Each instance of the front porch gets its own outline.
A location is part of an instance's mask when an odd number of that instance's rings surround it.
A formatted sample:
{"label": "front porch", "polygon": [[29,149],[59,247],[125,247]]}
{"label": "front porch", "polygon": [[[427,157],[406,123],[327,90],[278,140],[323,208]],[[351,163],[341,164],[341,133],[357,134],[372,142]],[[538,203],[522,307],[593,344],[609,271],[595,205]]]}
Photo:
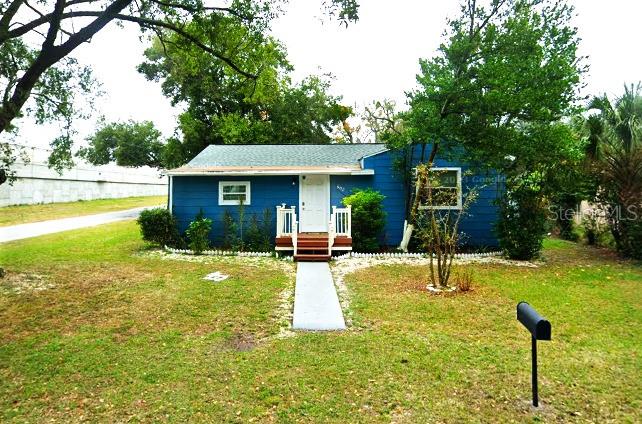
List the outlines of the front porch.
{"label": "front porch", "polygon": [[351,210],[350,206],[343,208],[333,207],[328,222],[328,232],[299,232],[300,227],[295,206],[287,207],[283,204],[276,207],[276,225],[275,250],[280,251],[292,251],[294,259],[298,261],[327,261],[334,251],[352,251],[351,222]]}

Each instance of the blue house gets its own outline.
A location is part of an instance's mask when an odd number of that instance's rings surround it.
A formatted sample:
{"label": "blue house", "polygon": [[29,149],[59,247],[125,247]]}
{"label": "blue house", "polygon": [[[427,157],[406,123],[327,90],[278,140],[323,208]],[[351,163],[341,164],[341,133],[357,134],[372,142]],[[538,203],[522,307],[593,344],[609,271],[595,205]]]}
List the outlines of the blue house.
{"label": "blue house", "polygon": [[[200,210],[213,220],[212,243],[221,244],[223,237],[223,219],[225,210],[238,218],[239,202],[243,202],[246,218],[254,214],[261,217],[267,207],[271,210],[271,225],[277,250],[292,251],[297,259],[327,259],[332,252],[352,250],[351,209],[342,205],[342,199],[356,188],[371,188],[385,195],[383,203],[387,216],[382,242],[389,246],[398,246],[402,238],[406,213],[406,187],[395,164],[400,152],[388,149],[384,144],[333,144],[329,145],[210,145],[185,166],[169,171],[169,207],[179,223],[180,230],[184,231]],[[467,244],[477,246],[497,246],[493,228],[499,211],[495,203],[499,190],[495,182],[489,183],[485,175],[469,173],[469,165],[437,158],[434,168],[448,177],[440,190],[452,193],[445,205],[438,205],[439,209],[461,209],[464,191],[476,186],[478,196],[459,225]],[[420,158],[414,157],[413,162],[418,163]]]}

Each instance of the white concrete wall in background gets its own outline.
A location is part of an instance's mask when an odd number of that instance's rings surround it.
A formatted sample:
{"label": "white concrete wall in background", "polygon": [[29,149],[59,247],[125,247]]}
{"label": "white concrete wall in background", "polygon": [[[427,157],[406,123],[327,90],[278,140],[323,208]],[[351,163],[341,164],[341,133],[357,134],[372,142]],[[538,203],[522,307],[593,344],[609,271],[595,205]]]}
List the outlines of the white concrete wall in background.
{"label": "white concrete wall in background", "polygon": [[10,205],[33,204],[139,196],[167,195],[167,177],[161,175],[158,170],[150,168],[127,168],[114,165],[94,166],[77,160],[76,166],[59,174],[48,167],[44,158],[46,154],[31,148],[28,156],[30,161],[26,163],[19,162],[13,167],[18,178],[11,186],[7,181],[0,186],[0,207]]}

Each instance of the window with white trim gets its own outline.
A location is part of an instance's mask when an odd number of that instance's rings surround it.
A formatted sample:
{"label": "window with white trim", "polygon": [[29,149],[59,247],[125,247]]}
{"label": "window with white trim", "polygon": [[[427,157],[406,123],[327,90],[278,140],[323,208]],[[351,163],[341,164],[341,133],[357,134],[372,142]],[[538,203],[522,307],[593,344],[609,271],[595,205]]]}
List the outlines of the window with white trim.
{"label": "window with white trim", "polygon": [[429,177],[431,181],[431,186],[432,200],[431,205],[425,204],[428,200],[427,188],[425,193],[420,193],[420,209],[458,210],[462,208],[462,195],[461,172],[461,168],[455,167],[432,167],[429,172]]}
{"label": "window with white trim", "polygon": [[218,205],[239,205],[241,201],[245,205],[249,205],[251,202],[251,198],[250,181],[219,181],[219,189],[218,196],[219,194]]}

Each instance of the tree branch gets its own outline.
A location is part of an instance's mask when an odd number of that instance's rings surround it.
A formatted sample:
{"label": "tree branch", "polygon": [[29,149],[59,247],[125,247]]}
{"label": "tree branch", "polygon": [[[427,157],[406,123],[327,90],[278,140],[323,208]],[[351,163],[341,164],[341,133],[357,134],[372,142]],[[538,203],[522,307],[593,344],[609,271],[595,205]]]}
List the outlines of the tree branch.
{"label": "tree branch", "polygon": [[[28,1],[24,0],[24,4],[35,13],[41,17],[42,17],[46,16],[36,8],[30,4],[29,3]],[[68,36],[71,36],[72,34],[64,29],[63,29],[61,25],[58,30]],[[44,35],[43,34],[38,32],[38,33],[44,37]],[[68,3],[64,4],[67,5]],[[36,32],[38,31],[33,30]]]}
{"label": "tree branch", "polygon": [[13,18],[18,11],[24,0],[14,0],[7,8],[3,13],[3,15],[0,19],[0,34],[7,32],[12,18]]}
{"label": "tree branch", "polygon": [[56,3],[52,17],[48,31],[44,41],[42,45],[41,53],[39,57],[46,51],[52,48],[56,39],[62,18],[62,16],[64,9],[64,0],[56,0]]}
{"label": "tree branch", "polygon": [[[176,33],[191,42],[198,47],[214,56],[225,63],[238,73],[249,79],[256,79],[257,75],[244,71],[229,58],[205,44],[183,29],[174,24],[168,22],[118,13],[113,15],[113,19],[136,23],[145,28],[162,28],[170,30]],[[50,19],[51,15],[45,15],[44,17],[35,20],[19,28],[9,31],[7,38],[16,38],[45,23]],[[67,19],[75,17],[99,17],[106,13],[101,11],[73,11],[62,14],[61,20]],[[128,4],[132,0],[127,0]],[[0,39],[0,43],[5,40]],[[81,33],[79,31],[75,36]],[[74,37],[70,37],[69,41]]]}
{"label": "tree branch", "polygon": [[70,0],[65,3],[65,6],[70,6],[85,3],[92,3],[98,1],[96,0]]}
{"label": "tree branch", "polygon": [[24,3],[25,5],[39,16],[42,17],[44,16],[44,14],[34,7],[32,6],[25,0]]}
{"label": "tree branch", "polygon": [[192,7],[187,5],[161,0],[149,0],[153,3],[170,8],[174,8],[179,9],[193,13],[196,13],[200,11],[215,11],[228,13],[235,16],[240,19],[250,21],[254,20],[252,16],[244,15],[236,11],[231,8],[225,7],[213,7],[203,6],[200,8]]}
{"label": "tree branch", "polygon": [[115,19],[137,23],[144,27],[150,28],[154,27],[159,28],[164,28],[172,31],[186,39],[203,50],[211,54],[231,67],[233,70],[249,79],[256,79],[257,75],[252,74],[243,70],[230,59],[219,52],[206,45],[195,37],[183,29],[171,23],[162,21],[119,14]]}

